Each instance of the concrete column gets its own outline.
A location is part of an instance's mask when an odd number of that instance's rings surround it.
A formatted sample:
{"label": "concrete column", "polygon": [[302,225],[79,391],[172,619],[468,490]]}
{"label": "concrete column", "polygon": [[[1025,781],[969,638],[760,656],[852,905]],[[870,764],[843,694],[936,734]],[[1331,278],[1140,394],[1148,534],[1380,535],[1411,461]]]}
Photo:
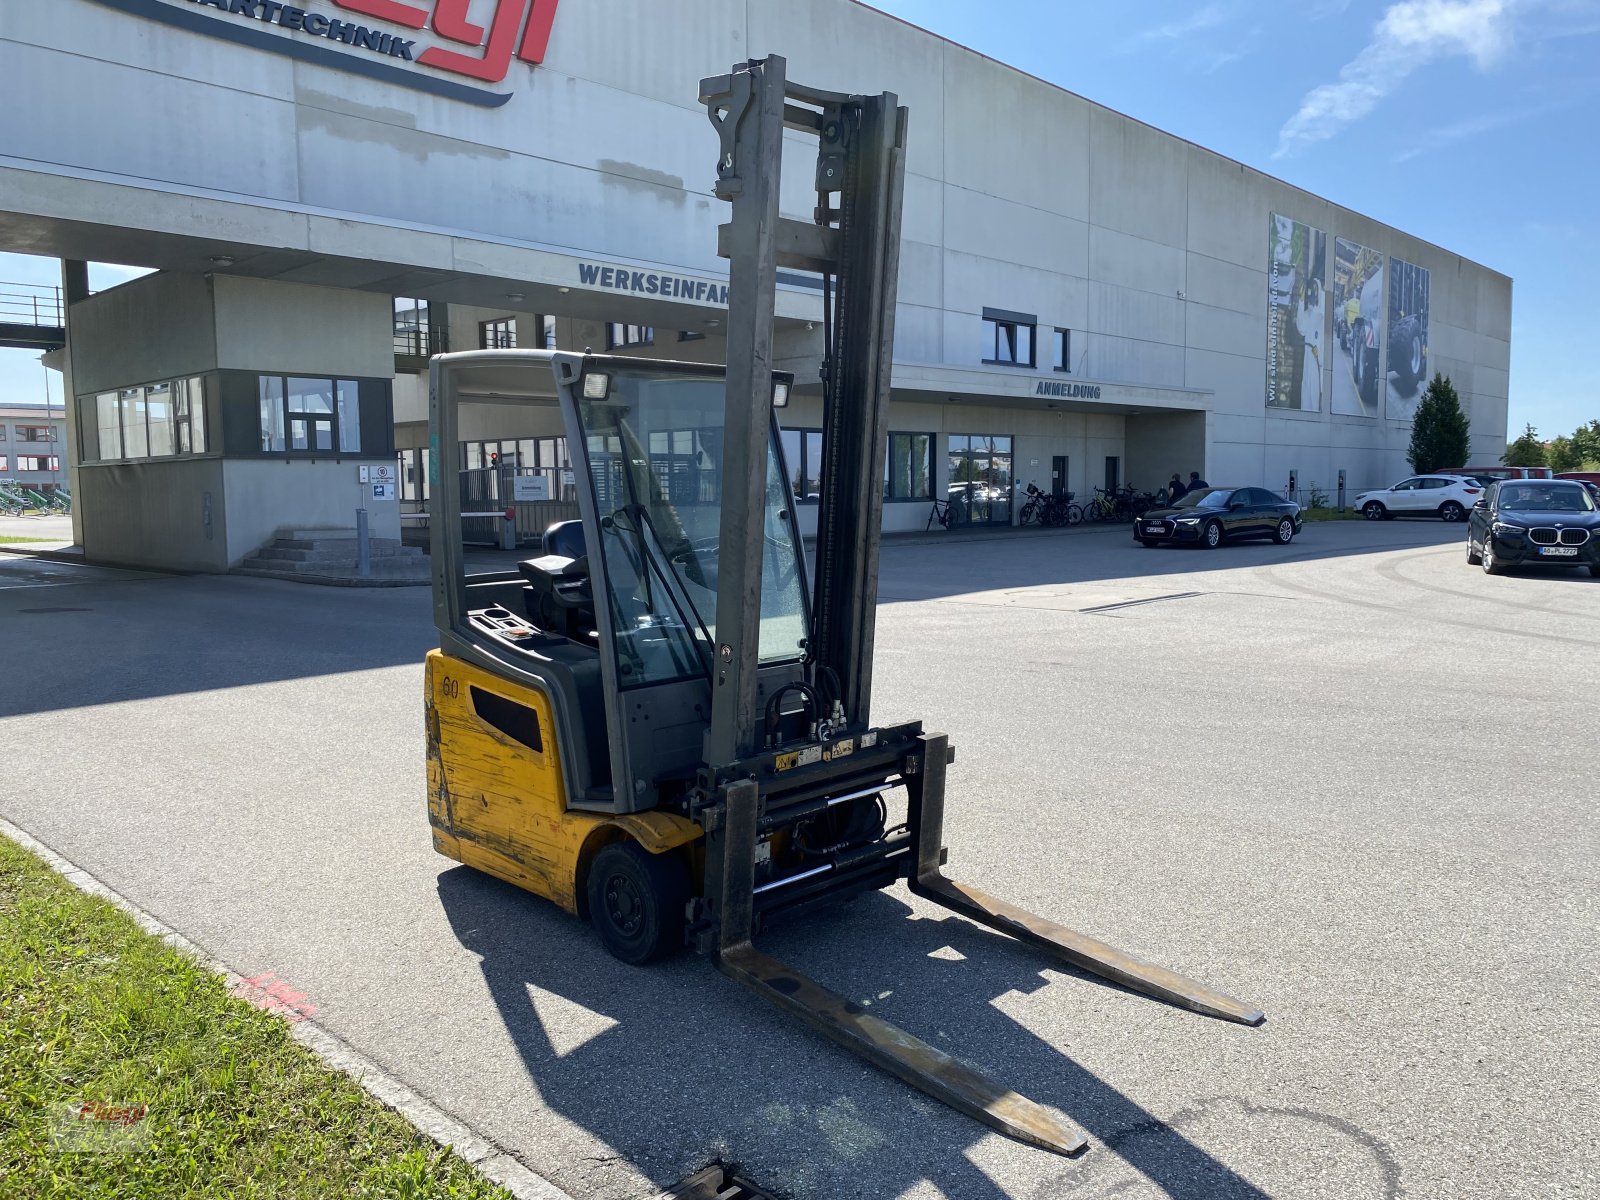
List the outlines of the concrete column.
{"label": "concrete column", "polygon": [[65,344],[59,357],[61,369],[67,444],[62,450],[65,461],[67,483],[74,499],[71,515],[74,542],[81,547],[84,543],[82,507],[78,501],[81,495],[78,477],[78,465],[80,460],[79,429],[72,357],[72,337],[71,306],[89,296],[88,263],[80,260],[62,260],[61,271],[63,302],[62,316],[65,333]]}

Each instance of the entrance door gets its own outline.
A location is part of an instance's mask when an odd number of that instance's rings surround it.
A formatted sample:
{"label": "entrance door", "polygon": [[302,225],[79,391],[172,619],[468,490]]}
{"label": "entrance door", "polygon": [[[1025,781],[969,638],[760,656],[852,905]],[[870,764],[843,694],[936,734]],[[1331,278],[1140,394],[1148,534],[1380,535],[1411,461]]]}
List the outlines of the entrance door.
{"label": "entrance door", "polygon": [[949,474],[948,499],[970,524],[1009,525],[1012,519],[1013,461],[1012,437],[1008,435],[971,435],[951,434],[949,438]]}
{"label": "entrance door", "polygon": [[1105,489],[1108,494],[1114,494],[1120,484],[1120,456],[1106,456],[1105,461]]}
{"label": "entrance door", "polygon": [[1056,496],[1063,496],[1067,493],[1068,465],[1068,456],[1057,455],[1052,458],[1052,494]]}

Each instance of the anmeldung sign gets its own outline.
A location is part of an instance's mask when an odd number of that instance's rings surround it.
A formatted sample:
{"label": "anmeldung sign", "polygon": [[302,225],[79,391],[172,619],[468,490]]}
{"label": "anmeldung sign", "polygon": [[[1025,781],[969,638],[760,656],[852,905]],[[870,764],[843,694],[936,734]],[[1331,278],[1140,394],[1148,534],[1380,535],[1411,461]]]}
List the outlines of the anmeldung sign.
{"label": "anmeldung sign", "polygon": [[528,502],[547,501],[551,498],[549,478],[541,473],[534,475],[518,475],[513,477],[513,502]]}

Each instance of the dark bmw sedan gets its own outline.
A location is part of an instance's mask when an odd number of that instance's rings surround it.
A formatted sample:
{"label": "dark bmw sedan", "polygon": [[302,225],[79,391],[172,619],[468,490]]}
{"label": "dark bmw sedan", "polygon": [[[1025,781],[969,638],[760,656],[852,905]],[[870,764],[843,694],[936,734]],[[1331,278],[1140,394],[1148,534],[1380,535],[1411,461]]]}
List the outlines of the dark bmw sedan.
{"label": "dark bmw sedan", "polygon": [[1600,511],[1592,494],[1579,480],[1505,480],[1494,484],[1468,514],[1467,560],[1492,575],[1514,566],[1535,563],[1586,568],[1592,576],[1600,577]]}
{"label": "dark bmw sedan", "polygon": [[1301,529],[1300,506],[1264,488],[1203,488],[1187,493],[1171,506],[1150,511],[1133,521],[1133,538],[1146,547],[1168,542],[1196,544],[1214,549],[1226,541],[1262,537],[1287,545]]}

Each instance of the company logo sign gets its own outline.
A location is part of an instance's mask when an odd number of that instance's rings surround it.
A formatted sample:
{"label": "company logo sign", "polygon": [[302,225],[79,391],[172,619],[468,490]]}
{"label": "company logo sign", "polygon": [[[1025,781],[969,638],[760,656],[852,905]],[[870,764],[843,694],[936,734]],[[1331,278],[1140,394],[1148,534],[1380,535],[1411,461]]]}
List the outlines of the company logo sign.
{"label": "company logo sign", "polygon": [[276,0],[97,0],[101,4],[140,17],[484,107],[499,107],[511,97],[488,86],[505,82],[514,59],[536,65],[544,60],[559,0],[326,0],[320,5],[295,5]]}

